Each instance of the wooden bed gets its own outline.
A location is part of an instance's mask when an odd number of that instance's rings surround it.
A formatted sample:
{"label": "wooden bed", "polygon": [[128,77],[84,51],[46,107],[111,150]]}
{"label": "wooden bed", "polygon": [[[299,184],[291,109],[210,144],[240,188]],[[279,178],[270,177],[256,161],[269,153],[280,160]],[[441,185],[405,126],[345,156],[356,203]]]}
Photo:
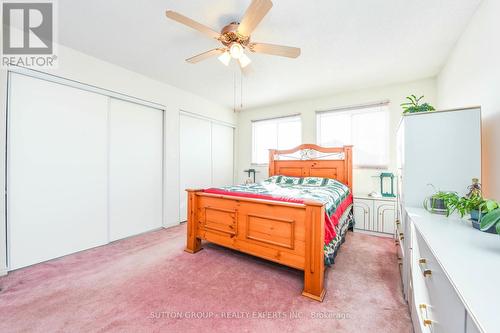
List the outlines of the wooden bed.
{"label": "wooden bed", "polygon": [[[302,295],[321,302],[325,296],[324,281],[324,237],[325,209],[322,203],[314,201],[306,201],[302,204],[225,195],[206,193],[202,190],[188,189],[187,252],[195,253],[201,250],[201,239],[304,271],[304,287]],[[305,144],[289,150],[270,150],[269,167],[269,176],[278,175],[301,177],[322,177],[336,179],[349,187],[352,194],[352,145],[339,148],[326,148],[311,144]]]}

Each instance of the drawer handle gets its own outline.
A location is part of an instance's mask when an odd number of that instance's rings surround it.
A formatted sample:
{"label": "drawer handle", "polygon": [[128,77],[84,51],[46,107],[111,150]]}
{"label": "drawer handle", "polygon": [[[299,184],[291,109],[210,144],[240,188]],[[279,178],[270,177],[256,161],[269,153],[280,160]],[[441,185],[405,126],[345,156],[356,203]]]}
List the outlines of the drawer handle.
{"label": "drawer handle", "polygon": [[[432,271],[430,269],[426,269],[427,268],[421,267],[423,268],[423,276],[425,277],[430,276],[432,275]],[[418,262],[420,266],[424,266],[426,263],[427,265],[427,259],[423,258],[420,258],[418,261]]]}
{"label": "drawer handle", "polygon": [[[432,320],[428,319],[428,315],[427,311],[428,307],[427,304],[420,304],[419,307],[421,315],[423,321],[423,325],[426,327],[432,325]],[[425,311],[425,318],[424,315],[424,309]]]}

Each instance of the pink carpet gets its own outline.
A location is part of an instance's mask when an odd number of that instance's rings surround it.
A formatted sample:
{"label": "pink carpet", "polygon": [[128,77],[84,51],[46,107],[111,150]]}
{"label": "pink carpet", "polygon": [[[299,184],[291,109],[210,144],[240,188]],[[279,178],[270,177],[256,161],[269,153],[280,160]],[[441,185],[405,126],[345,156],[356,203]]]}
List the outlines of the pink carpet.
{"label": "pink carpet", "polygon": [[302,297],[302,272],[212,245],[206,245],[204,250],[194,255],[184,252],[185,225],[164,230],[157,231],[12,272],[8,276],[0,278],[0,332],[7,332],[263,332],[411,332],[411,323],[406,305],[402,297],[394,244],[392,240],[356,233],[350,233],[338,256],[335,266],[326,273],[327,293],[323,304]]}

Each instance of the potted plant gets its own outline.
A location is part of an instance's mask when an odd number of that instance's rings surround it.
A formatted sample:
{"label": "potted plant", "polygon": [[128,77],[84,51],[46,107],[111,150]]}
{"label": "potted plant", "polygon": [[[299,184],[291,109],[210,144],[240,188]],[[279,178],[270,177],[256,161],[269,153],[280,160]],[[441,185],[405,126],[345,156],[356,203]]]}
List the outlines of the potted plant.
{"label": "potted plant", "polygon": [[403,109],[403,114],[414,113],[424,112],[435,111],[434,107],[427,103],[420,104],[420,102],[424,97],[425,96],[421,96],[417,98],[415,95],[411,95],[406,97],[406,99],[410,101],[408,102],[400,104]]}
{"label": "potted plant", "polygon": [[[473,227],[482,231],[490,233],[500,233],[500,205],[498,201],[492,200],[485,200],[479,208],[478,214],[478,218],[475,222],[473,219]],[[472,211],[471,214],[472,217]]]}
{"label": "potted plant", "polygon": [[472,184],[468,188],[468,193],[465,197],[474,200],[474,204],[470,206],[470,212],[472,222],[475,228],[474,220],[476,223],[480,219],[482,215],[481,211],[483,206],[485,202],[482,197],[482,190],[481,185],[478,178],[472,178]]}
{"label": "potted plant", "polygon": [[497,208],[486,214],[485,215],[482,219],[480,223],[480,230],[483,231],[491,233],[495,233],[500,234],[500,208]]}
{"label": "potted plant", "polygon": [[458,194],[454,192],[437,191],[436,193],[431,196],[426,198],[423,204],[425,209],[432,213],[445,215],[449,216],[451,213],[450,209],[453,207],[449,204],[453,202],[457,197],[458,199]]}
{"label": "potted plant", "polygon": [[[490,233],[496,233],[500,234],[500,203],[497,201],[483,198],[482,194],[481,185],[478,179],[474,178],[471,185],[468,188],[468,192],[465,196],[461,197],[455,192],[447,192],[439,191],[424,200],[424,208],[433,213],[450,215],[456,211],[463,218],[466,214],[470,214],[473,227],[479,230]],[[433,184],[427,184],[434,188]]]}

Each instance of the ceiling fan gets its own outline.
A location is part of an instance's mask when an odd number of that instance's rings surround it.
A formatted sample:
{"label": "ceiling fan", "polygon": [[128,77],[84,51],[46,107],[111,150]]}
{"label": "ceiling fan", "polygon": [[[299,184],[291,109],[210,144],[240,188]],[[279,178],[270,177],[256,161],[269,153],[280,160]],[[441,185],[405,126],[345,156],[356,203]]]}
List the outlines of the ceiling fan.
{"label": "ceiling fan", "polygon": [[218,58],[224,65],[228,66],[232,59],[238,60],[241,69],[250,64],[251,60],[245,53],[245,49],[251,52],[274,55],[292,58],[297,58],[301,52],[300,48],[272,44],[251,42],[251,34],[264,17],[269,11],[273,5],[270,0],[253,0],[246,11],[241,22],[232,22],[222,28],[220,33],[215,31],[208,27],[181,14],[171,10],[166,10],[166,16],[171,19],[180,23],[188,26],[212,38],[221,42],[222,46],[205,52],[186,59],[187,62],[194,64],[214,56],[218,56]]}

